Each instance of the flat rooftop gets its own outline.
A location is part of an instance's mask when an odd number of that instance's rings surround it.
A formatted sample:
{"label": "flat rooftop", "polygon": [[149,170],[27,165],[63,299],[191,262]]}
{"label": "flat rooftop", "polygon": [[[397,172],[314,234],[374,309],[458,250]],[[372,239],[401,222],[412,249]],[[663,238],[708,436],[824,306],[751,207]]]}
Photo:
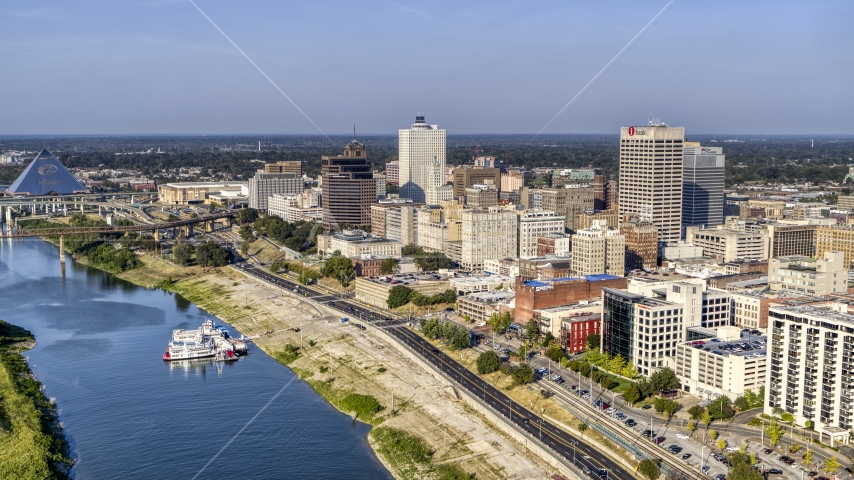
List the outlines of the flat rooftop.
{"label": "flat rooftop", "polygon": [[823,320],[827,320],[854,325],[854,315],[846,313],[838,312],[833,310],[807,305],[796,306],[782,305],[771,305],[772,309],[787,311],[795,313],[804,314],[817,317]]}
{"label": "flat rooftop", "polygon": [[428,282],[440,282],[449,280],[447,276],[436,274],[422,273],[424,274],[400,274],[372,277],[366,277],[369,281],[380,284],[395,285],[402,285],[406,286]]}
{"label": "flat rooftop", "polygon": [[[710,353],[727,357],[731,355],[749,358],[761,358],[767,356],[767,344],[768,340],[767,336],[760,334],[750,334],[748,331],[742,330],[743,337],[739,340],[714,342],[713,339],[702,340],[706,343],[698,350],[704,350],[708,348]],[[764,344],[757,346],[751,342],[764,342]],[[744,347],[747,343],[747,348]]]}
{"label": "flat rooftop", "polygon": [[460,284],[475,285],[483,283],[502,283],[511,284],[515,283],[515,278],[509,276],[497,274],[491,275],[472,276],[462,277],[454,277],[450,279],[455,283]]}
{"label": "flat rooftop", "polygon": [[483,303],[493,303],[500,302],[514,298],[515,294],[511,292],[501,291],[496,292],[480,292],[472,293],[462,298],[466,298],[472,301]]}

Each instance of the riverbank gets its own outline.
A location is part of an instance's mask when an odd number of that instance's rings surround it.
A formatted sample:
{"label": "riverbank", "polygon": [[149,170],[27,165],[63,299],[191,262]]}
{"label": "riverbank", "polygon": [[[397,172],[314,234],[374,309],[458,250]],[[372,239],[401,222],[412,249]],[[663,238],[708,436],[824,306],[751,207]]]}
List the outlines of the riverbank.
{"label": "riverbank", "polygon": [[407,359],[369,329],[363,331],[349,324],[341,324],[339,313],[256,281],[228,268],[218,269],[181,268],[152,256],[144,256],[142,267],[123,273],[120,277],[149,288],[161,287],[178,293],[201,308],[228,322],[246,336],[262,335],[254,343],[270,356],[286,364],[336,408],[375,426],[368,440],[383,463],[396,478],[454,479],[459,478],[546,478],[554,471],[457,399],[455,392]]}
{"label": "riverbank", "polygon": [[35,346],[35,339],[28,330],[0,321],[0,479],[67,479],[72,463],[69,454],[68,444],[58,422],[54,405],[42,394],[41,383],[36,380],[22,354]]}

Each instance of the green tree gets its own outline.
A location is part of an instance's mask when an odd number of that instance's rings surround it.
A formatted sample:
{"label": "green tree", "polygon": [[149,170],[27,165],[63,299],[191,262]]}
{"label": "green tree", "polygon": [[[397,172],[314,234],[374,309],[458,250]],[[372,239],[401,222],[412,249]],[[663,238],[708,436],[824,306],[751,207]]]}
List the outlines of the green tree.
{"label": "green tree", "polygon": [[518,354],[521,360],[523,360],[523,361],[527,359],[528,353],[529,351],[527,346],[523,344],[518,349]]}
{"label": "green tree", "polygon": [[727,446],[727,442],[723,438],[719,438],[716,443],[717,446],[722,453]]}
{"label": "green tree", "polygon": [[809,449],[807,449],[803,456],[803,459],[805,464],[810,465],[813,463],[813,452]]}
{"label": "green tree", "polygon": [[533,370],[528,364],[523,362],[524,363],[520,363],[513,373],[513,377],[516,382],[520,384],[526,384],[530,383],[535,380],[535,375]]}
{"label": "green tree", "polygon": [[841,465],[837,460],[835,456],[834,456],[826,460],[824,470],[831,474],[835,473]]}
{"label": "green tree", "polygon": [[657,371],[651,375],[650,380],[656,391],[677,389],[680,385],[679,381],[674,371],[670,367],[666,367]]}
{"label": "green tree", "polygon": [[512,318],[508,312],[504,312],[500,314],[496,312],[492,314],[487,322],[493,331],[497,333],[501,333],[508,328],[512,322]]}
{"label": "green tree", "polygon": [[623,370],[627,363],[625,359],[621,355],[617,354],[608,361],[606,369],[611,372],[619,374]]}
{"label": "green tree", "polygon": [[709,412],[704,409],[704,410],[700,415],[700,421],[707,430],[709,426],[713,419]]}
{"label": "green tree", "polygon": [[584,433],[589,427],[587,423],[583,422],[582,422],[578,424],[578,429],[581,433],[583,438]]}
{"label": "green tree", "polygon": [[784,412],[781,416],[781,420],[786,423],[793,424],[795,419],[795,418],[792,414],[788,412]]}
{"label": "green tree", "polygon": [[349,257],[341,256],[334,256],[328,260],[322,270],[322,274],[327,277],[333,278],[339,281],[343,287],[347,287],[351,280],[355,279],[355,272],[352,261]]}
{"label": "green tree", "polygon": [[[177,216],[173,214],[169,214],[167,218],[167,222],[176,222],[180,220],[181,219]],[[75,217],[73,216],[70,222],[72,226],[78,226],[74,224]]]}
{"label": "green tree", "polygon": [[775,420],[771,420],[765,427],[765,433],[768,437],[772,445],[776,446],[778,444],[784,433],[782,428]]}
{"label": "green tree", "polygon": [[632,405],[639,400],[641,396],[639,391],[634,385],[630,385],[624,390],[622,395],[625,401]]}
{"label": "green tree", "polygon": [[711,440],[714,441],[717,437],[718,433],[713,429],[712,429],[708,431],[708,434]]}
{"label": "green tree", "polygon": [[566,359],[563,351],[559,345],[551,345],[546,349],[545,356],[555,362],[560,362]]}
{"label": "green tree", "polygon": [[239,235],[242,240],[246,242],[251,242],[255,241],[255,236],[251,226],[248,224],[244,224],[246,225],[242,225],[239,231]]}
{"label": "green tree", "polygon": [[627,377],[625,378],[633,379],[637,378],[639,374],[633,364],[627,362],[625,366],[621,372],[620,372],[622,376]]}
{"label": "green tree", "polygon": [[391,275],[397,273],[400,269],[397,262],[394,258],[387,258],[381,262],[379,269],[380,275]]}
{"label": "green tree", "polygon": [[183,266],[187,265],[193,253],[193,247],[183,242],[179,242],[173,247],[172,252],[172,258],[174,263],[178,265]]}
{"label": "green tree", "polygon": [[250,250],[250,245],[248,242],[244,241],[245,242],[242,242],[240,247],[240,251],[243,256],[248,255],[248,254]]}
{"label": "green tree", "polygon": [[387,301],[387,305],[389,309],[394,309],[409,303],[409,298],[412,291],[410,288],[402,285],[396,285],[389,290],[389,295]]}
{"label": "green tree", "polygon": [[414,244],[410,244],[402,247],[402,256],[410,256],[419,255],[424,253],[423,248]]}
{"label": "green tree", "polygon": [[642,474],[646,478],[650,480],[654,480],[658,478],[660,474],[660,471],[657,460],[645,459],[638,464],[638,472]]}
{"label": "green tree", "polygon": [[705,408],[698,405],[695,405],[688,409],[687,412],[693,420],[694,419],[699,419],[702,414],[706,411]]}
{"label": "green tree", "polygon": [[526,325],[526,333],[528,338],[534,338],[539,332],[539,327],[537,322],[534,318],[530,318]]}
{"label": "green tree", "polygon": [[[754,459],[742,452],[734,452],[728,456],[730,466],[726,475],[726,479],[737,480],[764,480],[764,476],[760,472],[753,468],[751,461]],[[756,457],[754,453],[752,457]]]}
{"label": "green tree", "polygon": [[255,222],[258,218],[258,213],[255,209],[249,208],[245,208],[238,211],[235,217],[236,221],[241,225]]}
{"label": "green tree", "polygon": [[479,374],[488,374],[497,371],[501,365],[501,360],[493,349],[480,354],[477,360],[477,368]]}
{"label": "green tree", "polygon": [[543,343],[541,343],[543,347],[549,347],[550,345],[555,339],[554,334],[553,336],[551,332],[547,332],[543,337],[542,342]]}
{"label": "green tree", "polygon": [[686,427],[686,428],[692,436],[694,431],[695,431],[697,427],[697,423],[694,421],[688,421]]}
{"label": "green tree", "polygon": [[708,405],[707,410],[714,419],[718,420],[731,418],[734,416],[735,412],[731,405],[731,402],[728,396],[724,395],[714,400]]}
{"label": "green tree", "polygon": [[601,339],[601,334],[588,334],[584,341],[586,348],[589,350],[596,349],[600,349]]}

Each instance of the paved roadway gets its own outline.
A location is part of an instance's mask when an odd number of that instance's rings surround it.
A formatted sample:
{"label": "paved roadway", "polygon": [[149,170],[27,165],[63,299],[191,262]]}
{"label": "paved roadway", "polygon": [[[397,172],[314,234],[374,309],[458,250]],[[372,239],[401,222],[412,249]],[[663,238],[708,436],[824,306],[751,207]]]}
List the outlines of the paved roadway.
{"label": "paved roadway", "polygon": [[635,477],[619,464],[586,443],[515,403],[503,393],[437,349],[432,344],[408,329],[404,320],[393,318],[342,298],[338,295],[330,295],[316,288],[304,286],[246,263],[238,263],[233,265],[237,270],[339,310],[353,321],[357,319],[385,329],[404,344],[409,346],[426,361],[434,365],[451,377],[459,386],[466,389],[472,395],[482,399],[498,414],[509,418],[517,427],[543,442],[571,462],[575,461],[578,466],[592,469],[594,473],[602,467],[607,471],[608,478],[629,479]]}

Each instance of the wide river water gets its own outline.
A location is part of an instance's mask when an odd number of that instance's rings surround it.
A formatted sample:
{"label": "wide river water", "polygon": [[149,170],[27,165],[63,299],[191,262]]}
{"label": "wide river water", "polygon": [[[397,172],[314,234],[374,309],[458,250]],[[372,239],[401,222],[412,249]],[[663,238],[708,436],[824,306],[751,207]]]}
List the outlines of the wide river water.
{"label": "wide river water", "polygon": [[0,318],[33,331],[38,345],[27,353],[32,371],[45,386],[46,396],[54,398],[77,465],[72,470],[76,479],[309,478],[391,478],[365,441],[370,428],[335,410],[286,368],[250,344],[249,355],[230,365],[211,362],[165,364],[161,359],[174,328],[196,328],[207,318],[214,318],[176,294],[141,288],[105,273],[67,260],[63,274],[56,247],[38,239],[18,240],[0,240]]}

